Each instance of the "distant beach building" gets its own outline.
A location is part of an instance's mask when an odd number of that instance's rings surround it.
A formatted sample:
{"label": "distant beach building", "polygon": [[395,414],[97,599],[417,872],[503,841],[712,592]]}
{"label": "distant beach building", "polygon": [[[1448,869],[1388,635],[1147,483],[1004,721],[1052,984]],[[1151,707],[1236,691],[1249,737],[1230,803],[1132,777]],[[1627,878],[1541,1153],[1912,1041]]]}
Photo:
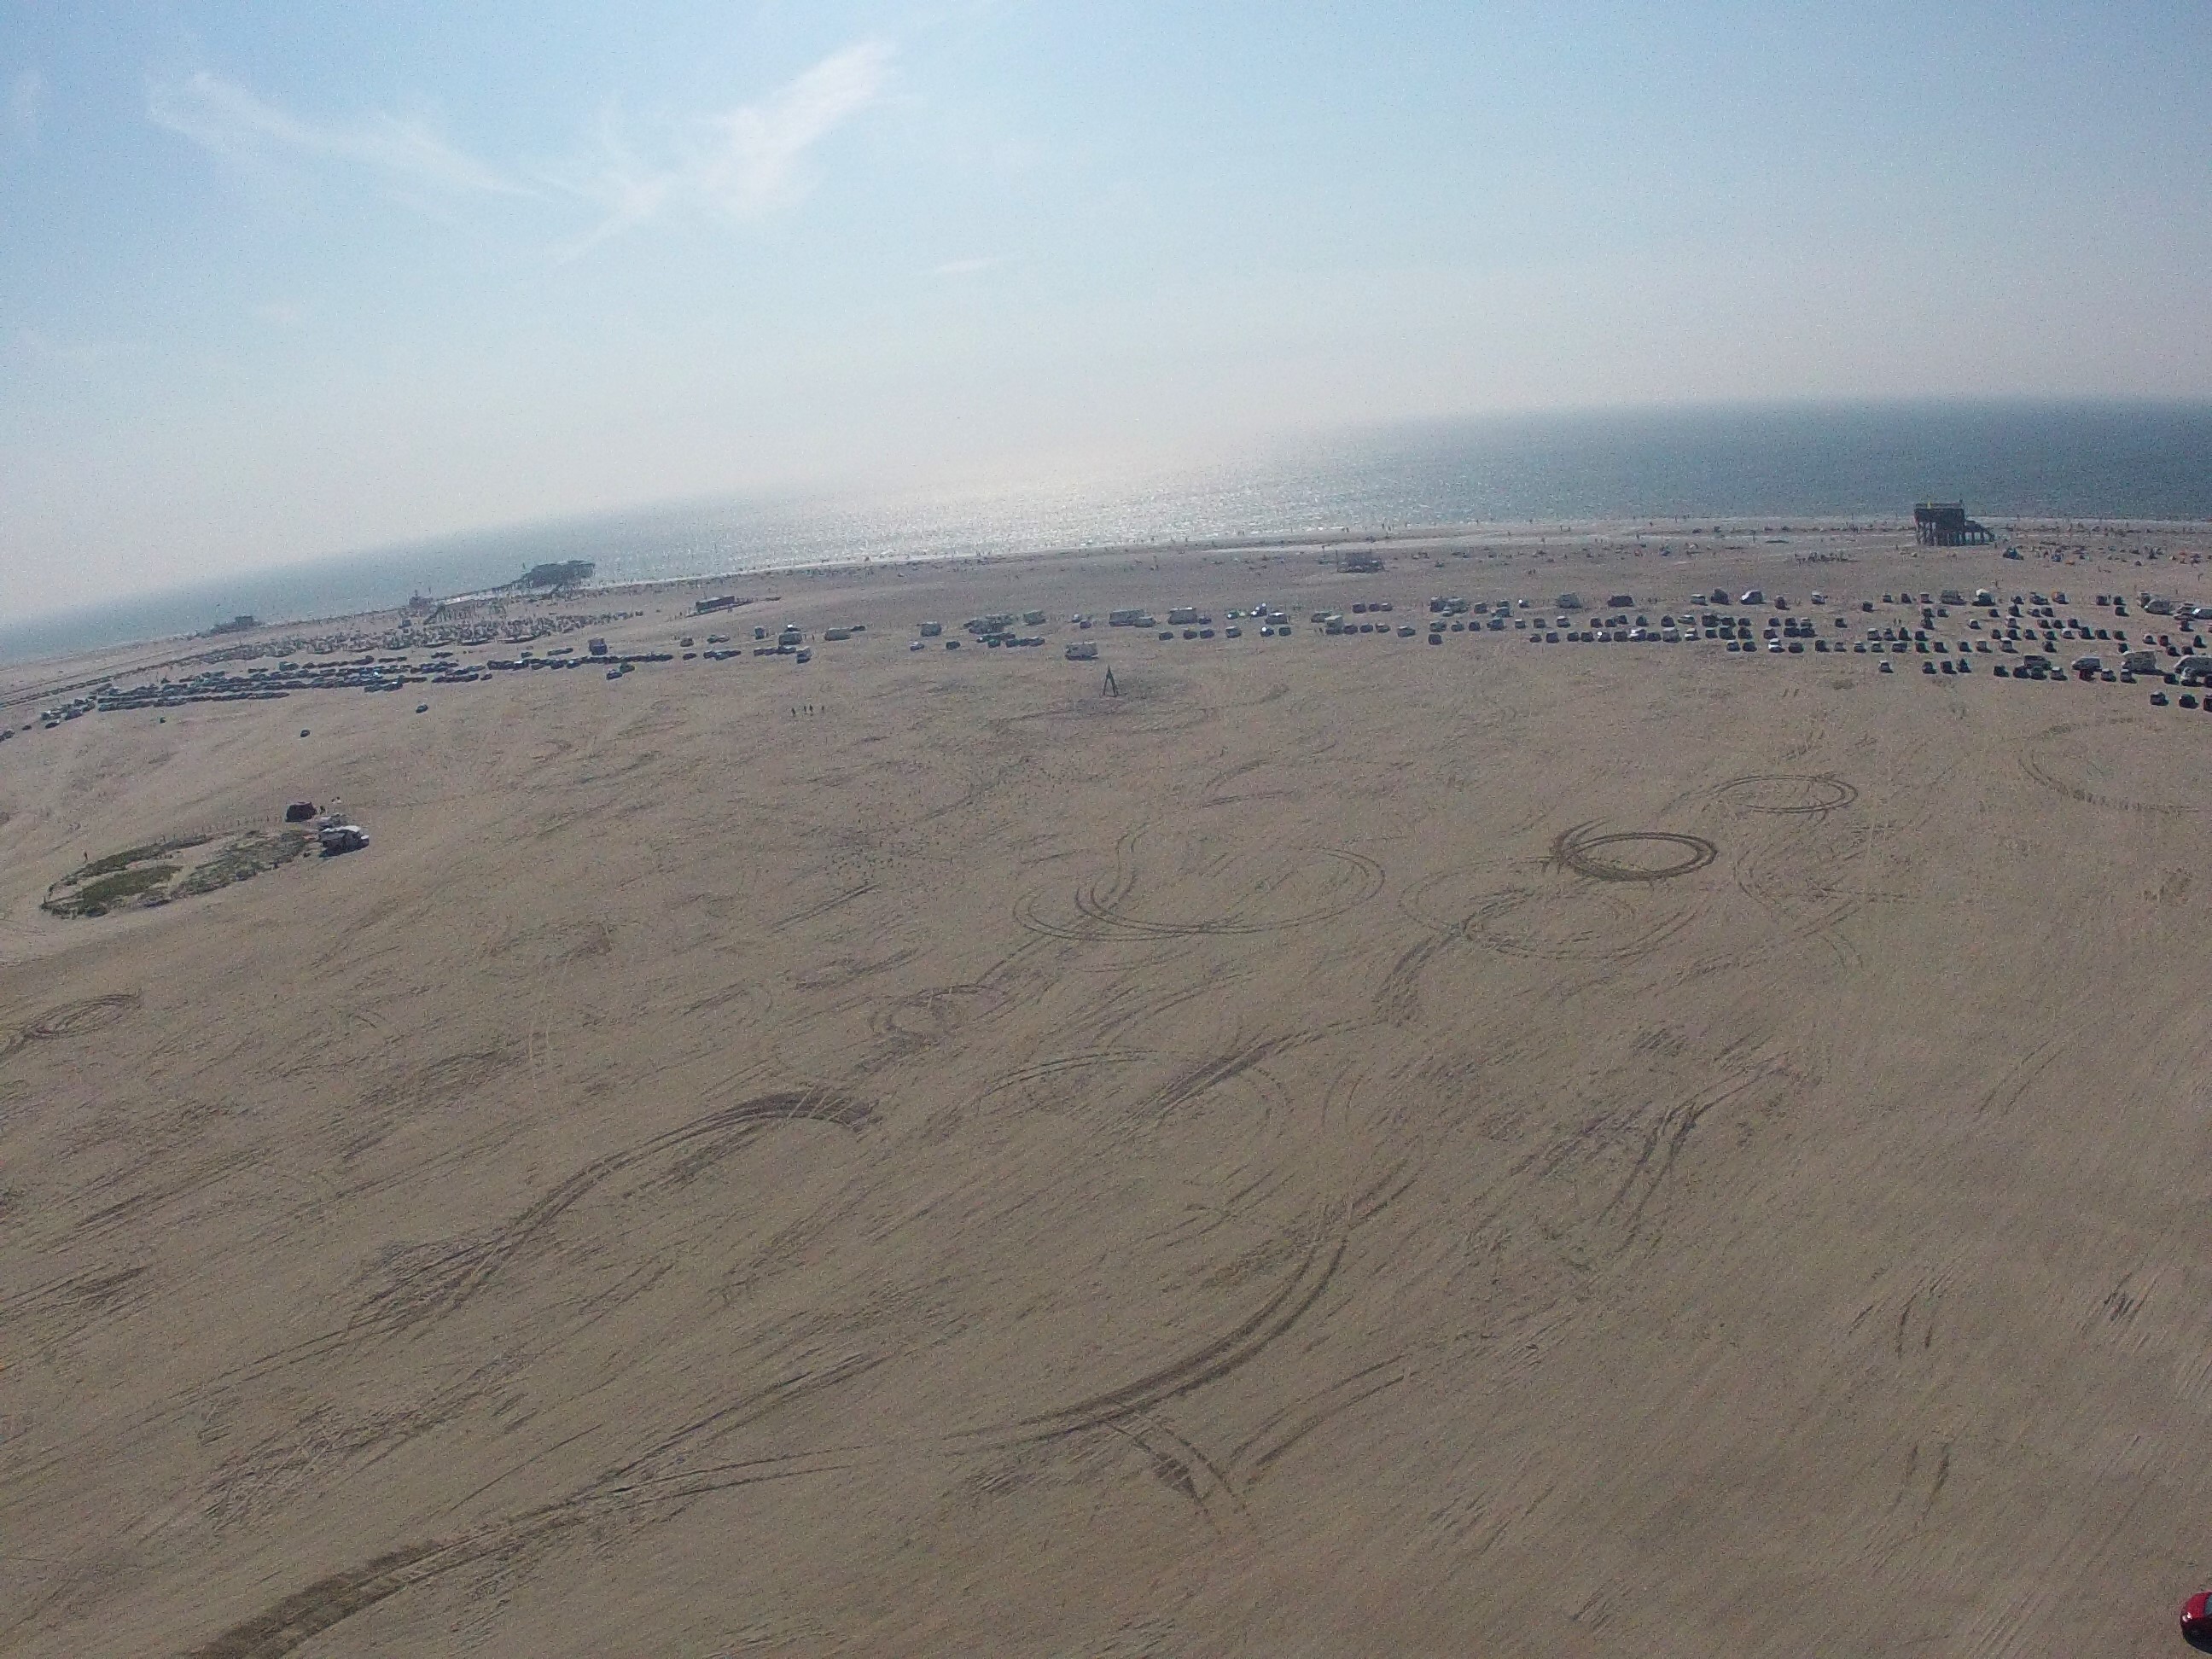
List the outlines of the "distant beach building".
{"label": "distant beach building", "polygon": [[1968,518],[1962,502],[1923,502],[1915,505],[1914,516],[1917,541],[1923,545],[1953,547],[1992,544],[1995,534],[1979,523]]}
{"label": "distant beach building", "polygon": [[258,619],[252,614],[239,614],[228,622],[218,623],[209,629],[210,634],[221,635],[250,631],[260,626]]}
{"label": "distant beach building", "polygon": [[1345,550],[1339,552],[1337,562],[1340,572],[1356,574],[1368,574],[1377,573],[1383,569],[1383,562],[1378,556],[1371,552]]}
{"label": "distant beach building", "polygon": [[556,588],[577,586],[590,580],[596,569],[595,562],[586,560],[569,560],[534,565],[520,577],[516,585],[526,588]]}

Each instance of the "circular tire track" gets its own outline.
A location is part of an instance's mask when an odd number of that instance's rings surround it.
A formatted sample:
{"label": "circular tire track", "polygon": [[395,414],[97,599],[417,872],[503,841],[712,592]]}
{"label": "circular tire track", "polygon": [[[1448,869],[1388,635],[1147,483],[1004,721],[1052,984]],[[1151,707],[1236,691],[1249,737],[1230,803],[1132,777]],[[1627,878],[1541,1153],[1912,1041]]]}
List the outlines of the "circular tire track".
{"label": "circular tire track", "polygon": [[1860,793],[1855,786],[1832,774],[1748,775],[1725,782],[1712,791],[1712,798],[1740,811],[1768,814],[1823,816],[1853,805]]}
{"label": "circular tire track", "polygon": [[142,999],[137,992],[113,993],[58,1005],[39,1014],[0,1041],[0,1059],[3,1059],[33,1042],[70,1039],[88,1036],[117,1024],[138,1008]]}
{"label": "circular tire track", "polygon": [[898,998],[873,1017],[870,1024],[878,1036],[908,1046],[922,1046],[945,1040],[971,1024],[999,1012],[1009,1000],[1006,993],[988,983],[972,982],[933,987]]}
{"label": "circular tire track", "polygon": [[1556,962],[1628,962],[1652,953],[1698,915],[1687,908],[1655,917],[1641,913],[1637,904],[1624,896],[1586,889],[1576,895],[1524,887],[1493,896],[1466,916],[1457,928],[1462,937],[1508,956]]}
{"label": "circular tire track", "polygon": [[[1520,859],[1446,870],[1419,881],[1407,892],[1399,906],[1407,917],[1430,931],[1439,946],[1461,941],[1520,958],[1567,963],[1620,963],[1646,957],[1698,917],[1702,910],[1694,902],[1640,884],[1594,885],[1562,878],[1557,865]],[[1386,978],[1376,1009],[1388,1020],[1409,975],[1425,975],[1445,960],[1431,952],[1402,957]]]}
{"label": "circular tire track", "polygon": [[[1594,836],[1586,833],[1594,826],[1585,823],[1565,830],[1552,842],[1551,857],[1555,865],[1594,879],[1614,883],[1661,882],[1692,873],[1712,864],[1719,854],[1715,844],[1701,837],[1673,832],[1630,831]],[[1600,849],[1641,848],[1667,848],[1675,854],[1669,862],[1648,866],[1601,855]]]}

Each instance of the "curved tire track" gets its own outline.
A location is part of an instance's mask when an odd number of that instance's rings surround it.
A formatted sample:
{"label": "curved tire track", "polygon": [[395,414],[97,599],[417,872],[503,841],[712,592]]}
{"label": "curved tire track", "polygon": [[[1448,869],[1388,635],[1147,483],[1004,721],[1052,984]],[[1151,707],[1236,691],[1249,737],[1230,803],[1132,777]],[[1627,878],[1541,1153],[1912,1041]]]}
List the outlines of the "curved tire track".
{"label": "curved tire track", "polygon": [[[1549,854],[1554,865],[1594,879],[1616,883],[1653,883],[1686,876],[1711,865],[1719,855],[1716,844],[1702,837],[1674,832],[1629,831],[1595,836],[1586,833],[1595,826],[1585,823],[1562,831],[1553,842]],[[1599,855],[1600,848],[1653,846],[1673,848],[1680,854],[1673,862],[1652,867],[1623,863]]]}
{"label": "curved tire track", "polygon": [[997,1431],[978,1431],[964,1438],[996,1440],[1002,1443],[1060,1439],[1135,1417],[1229,1376],[1253,1360],[1298,1323],[1329,1287],[1349,1244],[1349,1234],[1340,1231],[1316,1243],[1290,1277],[1255,1312],[1227,1333],[1167,1365],[1112,1389],[1017,1421]]}
{"label": "curved tire track", "polygon": [[142,1005],[141,994],[135,991],[107,994],[59,1004],[41,1012],[0,1041],[0,1061],[33,1043],[72,1039],[88,1036],[120,1023]]}
{"label": "curved tire track", "polygon": [[1239,914],[1188,920],[1131,915],[1121,908],[1138,886],[1135,831],[1118,843],[1113,877],[1079,890],[1073,902],[1081,921],[1058,922],[1042,915],[1040,895],[1024,895],[1014,902],[1013,919],[1025,929],[1054,938],[1083,942],[1258,935],[1316,924],[1345,914],[1379,895],[1387,879],[1382,866],[1365,855],[1339,848],[1311,848],[1310,858],[1350,872],[1352,890],[1291,915],[1255,918]]}
{"label": "curved tire track", "polygon": [[864,1102],[823,1090],[769,1093],[708,1114],[580,1167],[545,1196],[504,1224],[487,1243],[460,1252],[427,1287],[398,1286],[372,1299],[346,1325],[264,1356],[226,1375],[221,1381],[247,1379],[376,1337],[392,1334],[449,1316],[482,1291],[495,1278],[523,1255],[546,1228],[601,1183],[636,1164],[704,1139],[734,1134],[742,1139],[779,1124],[802,1121],[828,1123],[855,1133],[874,1122],[874,1109]]}
{"label": "curved tire track", "polygon": [[1858,798],[1859,789],[1835,774],[1753,774],[1728,781],[1711,791],[1712,799],[1743,812],[1824,817],[1853,805]]}

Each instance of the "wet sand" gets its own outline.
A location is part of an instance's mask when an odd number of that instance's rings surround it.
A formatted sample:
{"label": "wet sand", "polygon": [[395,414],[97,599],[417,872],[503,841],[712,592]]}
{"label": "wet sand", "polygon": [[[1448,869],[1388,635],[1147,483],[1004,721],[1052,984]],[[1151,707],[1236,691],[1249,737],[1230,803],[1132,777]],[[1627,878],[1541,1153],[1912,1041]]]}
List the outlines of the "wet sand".
{"label": "wet sand", "polygon": [[[2203,993],[2212,721],[2127,685],[1923,675],[1918,658],[1725,653],[1718,643],[1532,647],[1521,633],[1325,638],[1306,616],[1376,599],[1425,633],[1427,597],[1631,593],[1671,614],[1694,586],[1828,593],[1825,629],[1887,590],[2118,591],[2212,602],[2212,574],[2115,549],[2209,545],[2175,530],[2063,536],[2086,563],[1911,549],[1893,534],[1544,537],[1386,548],[1380,574],[1340,574],[1314,547],[777,576],[776,603],[689,621],[698,587],[622,599],[617,652],[732,632],[746,655],[441,686],[88,715],[0,747],[0,1654],[2148,1654],[2173,1650],[2172,1608],[2207,1578],[2211,1009]],[[87,859],[183,834],[274,825],[294,799],[340,802],[373,842],[159,907],[64,921],[40,902]],[[1066,616],[1268,601],[1292,615],[1291,637],[1164,641]],[[1046,609],[1042,648],[908,651],[915,620]],[[813,660],[751,657],[751,627],[804,629]],[[0,682],[1,696],[76,680],[49,664]]]}

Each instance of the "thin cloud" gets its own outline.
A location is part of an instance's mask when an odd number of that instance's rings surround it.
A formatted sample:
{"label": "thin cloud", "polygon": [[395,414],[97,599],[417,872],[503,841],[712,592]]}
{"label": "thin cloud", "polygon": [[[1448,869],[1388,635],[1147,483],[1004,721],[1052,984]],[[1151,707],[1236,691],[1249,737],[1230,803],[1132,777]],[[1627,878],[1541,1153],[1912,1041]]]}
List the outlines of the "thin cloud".
{"label": "thin cloud", "polygon": [[36,70],[26,70],[15,76],[9,84],[4,109],[5,132],[15,147],[28,148],[36,139],[44,112],[46,87],[43,76]]}
{"label": "thin cloud", "polygon": [[999,257],[979,257],[956,259],[942,263],[932,268],[931,274],[942,278],[957,278],[978,274],[995,268],[1005,262]]}
{"label": "thin cloud", "polygon": [[889,76],[891,52],[887,43],[869,40],[831,55],[763,102],[713,118],[721,141],[696,170],[697,186],[705,196],[732,214],[745,217],[775,205],[803,187],[798,167],[806,151],[878,96]]}
{"label": "thin cloud", "polygon": [[420,120],[405,119],[380,112],[349,125],[305,120],[259,99],[245,88],[202,70],[181,81],[150,86],[147,114],[153,122],[232,161],[248,162],[286,155],[348,163],[368,168],[391,179],[459,195],[532,193],[498,169],[455,148]]}
{"label": "thin cloud", "polygon": [[603,113],[595,133],[596,156],[592,162],[571,173],[548,177],[555,187],[598,204],[605,215],[596,228],[564,246],[560,255],[563,260],[574,258],[598,244],[655,217],[678,191],[681,177],[674,171],[649,166],[636,155],[623,136],[618,112],[611,108]]}
{"label": "thin cloud", "polygon": [[894,50],[887,41],[866,40],[830,55],[768,97],[698,121],[672,145],[671,159],[655,166],[640,159],[611,113],[600,124],[593,161],[560,181],[562,186],[601,205],[605,216],[598,226],[563,252],[568,258],[669,211],[701,206],[739,220],[751,220],[802,198],[813,183],[803,166],[809,151],[852,117],[877,100],[891,76]]}
{"label": "thin cloud", "polygon": [[149,87],[149,119],[228,161],[250,166],[287,158],[346,165],[374,172],[404,194],[428,188],[451,199],[495,195],[571,199],[598,210],[598,223],[559,250],[562,259],[573,259],[599,244],[672,212],[703,210],[747,222],[802,199],[812,185],[806,157],[826,137],[879,98],[892,73],[894,48],[886,41],[870,39],[830,54],[766,98],[695,120],[665,137],[650,157],[631,143],[615,110],[604,114],[592,135],[586,159],[569,168],[528,173],[502,168],[458,149],[424,123],[379,112],[350,125],[319,122],[296,116],[207,71]]}

